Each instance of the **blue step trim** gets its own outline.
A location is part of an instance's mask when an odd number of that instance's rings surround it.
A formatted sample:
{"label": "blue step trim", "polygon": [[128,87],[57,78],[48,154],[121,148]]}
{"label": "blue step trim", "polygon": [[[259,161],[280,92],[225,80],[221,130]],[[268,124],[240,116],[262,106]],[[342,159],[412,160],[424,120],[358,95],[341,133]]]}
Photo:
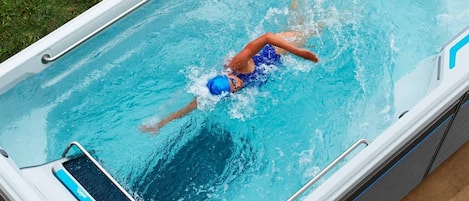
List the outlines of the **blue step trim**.
{"label": "blue step trim", "polygon": [[94,200],[88,193],[88,192],[79,185],[65,170],[61,169],[58,170],[54,172],[56,176],[76,198],[81,201],[94,201]]}

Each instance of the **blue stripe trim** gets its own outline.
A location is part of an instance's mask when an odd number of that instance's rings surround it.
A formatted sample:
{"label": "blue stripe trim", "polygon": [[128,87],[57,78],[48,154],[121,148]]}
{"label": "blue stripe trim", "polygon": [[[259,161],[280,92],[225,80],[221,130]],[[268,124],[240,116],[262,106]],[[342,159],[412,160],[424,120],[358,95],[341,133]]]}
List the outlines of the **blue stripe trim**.
{"label": "blue stripe trim", "polygon": [[77,182],[72,179],[69,174],[62,169],[55,171],[56,178],[57,177],[67,188],[78,200],[83,201],[92,201],[95,199],[91,198],[91,197],[86,190],[84,190],[81,186],[77,184]]}
{"label": "blue stripe trim", "polygon": [[450,59],[449,68],[452,69],[455,67],[456,63],[456,53],[463,47],[468,43],[469,43],[469,34],[461,40],[452,47],[450,49],[450,53],[449,51],[450,56],[449,61]]}

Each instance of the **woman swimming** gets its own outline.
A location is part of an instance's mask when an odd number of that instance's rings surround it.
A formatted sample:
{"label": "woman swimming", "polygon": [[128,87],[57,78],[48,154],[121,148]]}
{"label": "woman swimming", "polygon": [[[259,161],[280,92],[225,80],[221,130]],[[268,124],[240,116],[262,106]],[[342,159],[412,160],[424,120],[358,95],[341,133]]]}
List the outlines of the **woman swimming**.
{"label": "woman swimming", "polygon": [[[311,34],[303,31],[290,31],[274,34],[270,33],[266,33],[251,41],[225,65],[226,70],[225,74],[215,76],[209,80],[206,86],[212,95],[218,95],[225,96],[231,93],[234,93],[245,87],[260,86],[266,82],[266,76],[269,76],[271,72],[264,66],[273,65],[281,65],[281,56],[289,52],[295,55],[314,62],[319,62],[318,57],[312,52],[306,49],[302,48],[305,44],[306,40]],[[142,125],[140,129],[143,132],[151,132],[156,133],[159,129],[172,120],[182,117],[197,108],[197,100],[195,97],[187,106],[172,114],[155,125]],[[293,1],[292,8],[296,9],[296,1]]]}
{"label": "woman swimming", "polygon": [[[268,65],[280,65],[280,57],[288,52],[308,60],[315,62],[319,62],[318,57],[311,51],[298,47],[304,45],[305,33],[294,31],[289,32],[283,32],[275,34],[270,33],[266,33],[250,42],[235,56],[224,66],[229,69],[227,74],[219,75],[209,80],[207,86],[211,94],[224,96],[238,91],[246,86],[259,86],[266,80],[259,78],[267,74],[262,68],[263,64]],[[187,106],[165,118],[155,125],[143,125],[140,130],[143,132],[151,132],[155,133],[162,127],[169,122],[185,115],[197,108],[197,101],[195,97]],[[293,42],[289,42],[283,38],[294,38]]]}

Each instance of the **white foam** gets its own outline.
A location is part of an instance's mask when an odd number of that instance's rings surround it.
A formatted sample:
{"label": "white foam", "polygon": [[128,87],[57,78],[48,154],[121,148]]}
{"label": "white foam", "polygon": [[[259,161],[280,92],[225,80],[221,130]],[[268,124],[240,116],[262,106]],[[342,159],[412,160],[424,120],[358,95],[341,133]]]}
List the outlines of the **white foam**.
{"label": "white foam", "polygon": [[188,87],[188,92],[194,95],[197,99],[197,105],[198,109],[203,110],[209,111],[213,110],[216,104],[222,99],[225,94],[219,95],[212,95],[209,91],[206,85],[209,79],[221,73],[214,70],[209,70],[207,73],[202,67],[191,66],[185,74],[189,80]]}
{"label": "white foam", "polygon": [[242,92],[236,93],[231,95],[231,100],[232,102],[229,107],[229,113],[230,117],[234,119],[238,119],[242,121],[249,119],[255,114],[257,113],[257,110],[255,105],[257,97],[258,98],[264,97],[269,97],[271,93],[267,92],[260,92],[257,88],[251,87],[242,90]]}
{"label": "white foam", "polygon": [[302,171],[302,182],[306,182],[308,181],[315,176],[320,172],[320,168],[316,166],[314,166],[314,160],[315,156],[314,147],[309,149],[301,152],[299,156],[299,168],[301,173]]}
{"label": "white foam", "polygon": [[288,8],[278,9],[280,8],[269,8],[266,13],[265,17],[263,18],[266,20],[268,20],[272,18],[277,15],[285,15],[289,13]]}
{"label": "white foam", "polygon": [[158,114],[156,114],[153,116],[143,120],[142,125],[146,126],[150,126],[148,127],[156,125],[160,122],[161,118],[162,117],[158,116]]}

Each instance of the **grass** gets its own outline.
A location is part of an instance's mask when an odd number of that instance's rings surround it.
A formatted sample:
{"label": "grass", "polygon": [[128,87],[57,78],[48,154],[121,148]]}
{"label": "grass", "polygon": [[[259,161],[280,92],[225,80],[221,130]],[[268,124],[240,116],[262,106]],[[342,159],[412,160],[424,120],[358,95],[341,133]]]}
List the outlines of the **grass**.
{"label": "grass", "polygon": [[101,0],[0,0],[0,63],[28,46],[72,19],[100,1]]}

